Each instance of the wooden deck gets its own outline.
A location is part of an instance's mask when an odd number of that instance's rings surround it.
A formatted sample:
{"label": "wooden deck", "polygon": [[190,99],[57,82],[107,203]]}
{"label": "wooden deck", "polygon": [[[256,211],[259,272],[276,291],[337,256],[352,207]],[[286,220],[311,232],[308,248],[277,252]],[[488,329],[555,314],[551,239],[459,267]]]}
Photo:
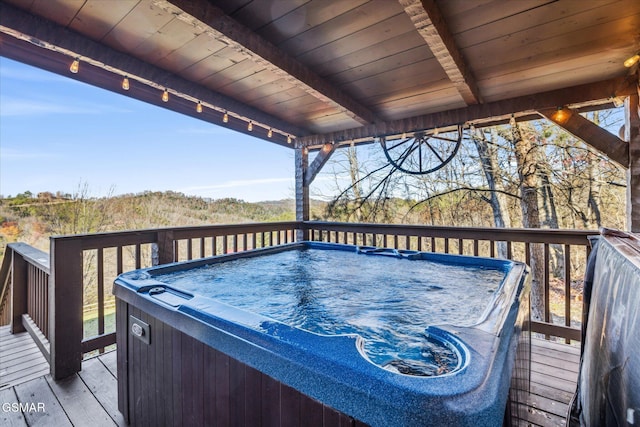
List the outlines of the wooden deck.
{"label": "wooden deck", "polygon": [[[26,332],[13,335],[10,332],[10,326],[4,326],[0,328],[0,390],[40,377],[49,373],[49,364],[32,339],[30,335]],[[0,401],[5,402],[1,398]]]}
{"label": "wooden deck", "polygon": [[[111,426],[125,426],[124,418],[117,408],[116,352],[112,351],[103,355],[83,361],[81,372],[61,381],[54,381],[48,373],[49,367],[46,361],[27,333],[10,335],[7,327],[0,327],[0,419],[0,426],[90,426],[94,427]],[[21,409],[15,404],[27,405]],[[22,363],[13,363],[20,359]]]}
{"label": "wooden deck", "polygon": [[[103,426],[126,425],[117,407],[116,352],[111,352],[83,361],[81,372],[61,381],[54,381],[48,374],[48,365],[27,334],[10,335],[7,327],[0,327],[0,426],[13,426],[53,425],[57,426],[88,425],[95,427]],[[579,348],[538,339],[532,339],[532,359],[531,392],[526,409],[527,419],[520,422],[519,426],[564,426],[567,408],[576,386],[579,357]],[[18,403],[31,405],[23,411],[7,405]]]}
{"label": "wooden deck", "polygon": [[527,419],[520,422],[519,426],[542,426],[546,427],[565,426],[565,421],[569,404],[576,389],[580,355],[579,347],[538,339],[532,339],[532,356],[530,392],[526,410]]}

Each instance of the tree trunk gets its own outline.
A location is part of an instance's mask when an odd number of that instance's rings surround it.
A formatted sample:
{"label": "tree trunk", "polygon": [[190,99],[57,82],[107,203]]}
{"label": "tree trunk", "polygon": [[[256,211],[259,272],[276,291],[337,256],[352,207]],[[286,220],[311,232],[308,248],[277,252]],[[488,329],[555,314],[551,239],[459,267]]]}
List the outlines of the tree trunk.
{"label": "tree trunk", "polygon": [[588,217],[591,223],[590,226],[595,225],[598,229],[602,224],[601,214],[598,202],[600,198],[600,186],[595,176],[595,171],[596,167],[594,164],[595,159],[590,153],[587,160],[588,164],[588,178],[589,182],[588,201]]}
{"label": "tree trunk", "polygon": [[[539,186],[533,136],[533,130],[527,125],[519,125],[512,123],[512,143],[517,164],[520,181],[522,220],[524,228],[541,228],[538,204],[538,197],[537,190]],[[531,303],[531,311],[533,320],[543,320],[545,316],[544,291],[544,278],[545,274],[544,261],[544,247],[540,244],[530,244],[530,266],[532,274]]]}
{"label": "tree trunk", "polygon": [[[539,167],[540,174],[540,178],[542,185],[542,195],[545,218],[544,224],[551,229],[559,229],[559,224],[553,189],[550,180],[548,171],[543,167]],[[552,248],[550,263],[551,261],[551,269],[555,277],[563,277],[564,259],[563,246],[558,244],[551,244],[551,250]]]}
{"label": "tree trunk", "polygon": [[[359,181],[360,179],[360,173],[358,161],[357,154],[355,147],[348,147],[346,153],[349,164],[349,170],[351,181],[351,188],[353,192],[354,199],[357,203],[357,201],[361,200],[361,189]],[[362,219],[362,215],[360,210],[356,210],[354,213],[356,222],[360,222]]]}
{"label": "tree trunk", "polygon": [[[489,203],[492,209],[494,224],[496,227],[503,228],[510,226],[509,216],[505,214],[504,204],[498,191],[498,171],[496,154],[496,150],[491,147],[482,132],[477,131],[471,136],[478,152],[482,168],[490,193]],[[501,258],[507,258],[507,246],[506,242],[497,242],[498,256]]]}

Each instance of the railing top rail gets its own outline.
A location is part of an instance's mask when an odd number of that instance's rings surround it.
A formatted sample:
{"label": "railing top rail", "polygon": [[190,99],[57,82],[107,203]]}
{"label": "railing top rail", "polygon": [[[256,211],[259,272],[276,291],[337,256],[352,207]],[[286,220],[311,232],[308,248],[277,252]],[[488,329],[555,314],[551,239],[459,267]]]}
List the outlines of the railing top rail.
{"label": "railing top rail", "polygon": [[51,240],[81,240],[83,249],[157,242],[159,233],[170,233],[174,239],[184,239],[227,234],[237,234],[257,232],[285,230],[294,228],[317,229],[366,233],[407,234],[426,237],[449,238],[461,238],[483,240],[584,245],[588,244],[587,236],[600,234],[597,230],[542,229],[510,228],[491,228],[390,224],[325,222],[323,221],[287,222],[249,223],[163,228],[58,236],[53,236]]}
{"label": "railing top rail", "polygon": [[83,249],[94,249],[100,247],[105,247],[137,244],[142,243],[152,243],[158,241],[158,235],[162,233],[171,233],[174,239],[182,239],[227,234],[237,234],[255,232],[285,230],[295,228],[300,226],[300,222],[290,221],[285,222],[257,223],[248,223],[196,226],[160,228],[98,233],[54,236],[50,239],[57,241],[64,241],[81,240]]}
{"label": "railing top rail", "polygon": [[19,254],[29,263],[44,271],[48,274],[50,274],[50,258],[48,253],[29,245],[25,243],[18,242],[16,243],[10,243],[6,246],[14,252]]}
{"label": "railing top rail", "polygon": [[481,240],[526,242],[531,243],[546,243],[588,245],[587,237],[591,235],[598,235],[600,231],[594,230],[542,229],[518,228],[490,228],[435,226],[386,224],[362,223],[347,223],[312,221],[306,221],[303,227],[307,229],[319,229],[331,231],[345,231],[361,233],[396,234],[408,234],[426,237],[449,238],[461,238]]}
{"label": "railing top rail", "polygon": [[2,311],[6,293],[9,288],[9,273],[11,269],[11,253],[8,249],[4,254],[1,266],[0,267],[0,311]]}
{"label": "railing top rail", "polygon": [[11,269],[11,258],[14,253],[18,253],[29,263],[44,271],[46,274],[50,274],[50,263],[49,254],[25,243],[17,242],[17,243],[8,243],[0,268],[0,306],[4,302],[5,296],[9,288],[9,273]]}

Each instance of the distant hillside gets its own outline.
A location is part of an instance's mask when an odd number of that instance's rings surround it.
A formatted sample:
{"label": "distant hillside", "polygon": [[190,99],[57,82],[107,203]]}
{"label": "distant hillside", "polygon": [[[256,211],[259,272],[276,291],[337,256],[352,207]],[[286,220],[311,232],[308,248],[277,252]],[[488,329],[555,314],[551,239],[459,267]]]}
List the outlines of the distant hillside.
{"label": "distant hillside", "polygon": [[[206,199],[169,191],[167,192],[148,192],[101,198],[94,198],[81,194],[74,195],[46,192],[35,195],[29,192],[22,193],[14,197],[0,199],[0,254],[4,252],[4,248],[8,242],[21,241],[48,251],[48,238],[52,235],[74,234],[178,226],[190,226],[212,224],[225,224],[249,222],[289,221],[295,219],[295,201],[291,199],[253,203],[231,198],[219,199]],[[313,209],[321,210],[325,207],[323,202],[313,201]]]}

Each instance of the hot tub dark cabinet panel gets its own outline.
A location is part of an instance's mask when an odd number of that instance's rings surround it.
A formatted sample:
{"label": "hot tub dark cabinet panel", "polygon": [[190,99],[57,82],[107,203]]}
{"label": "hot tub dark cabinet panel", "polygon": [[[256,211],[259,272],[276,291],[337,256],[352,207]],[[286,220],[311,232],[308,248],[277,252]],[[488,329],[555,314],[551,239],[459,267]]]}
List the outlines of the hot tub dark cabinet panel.
{"label": "hot tub dark cabinet panel", "polygon": [[[117,308],[119,314],[117,334],[118,342],[127,344],[120,346],[118,370],[119,408],[130,425],[137,426],[365,426],[366,425],[311,398],[259,371],[215,349],[119,300]],[[126,312],[149,325],[152,341],[147,344],[129,334]]]}
{"label": "hot tub dark cabinet panel", "polygon": [[518,415],[518,405],[507,406],[510,383],[515,397],[519,390],[528,390],[529,365],[528,312],[528,274],[523,264],[490,259],[417,253],[408,254],[416,259],[467,265],[479,263],[487,268],[504,269],[504,277],[477,324],[466,328],[447,325],[426,328],[427,335],[454,348],[461,361],[453,372],[433,377],[403,375],[386,370],[368,361],[362,354],[361,341],[354,335],[324,336],[298,329],[254,313],[250,313],[197,294],[193,295],[160,282],[153,277],[169,270],[182,271],[235,258],[258,257],[274,252],[309,247],[331,250],[356,250],[348,245],[298,243],[248,253],[220,256],[203,261],[180,263],[126,273],[117,278],[113,289],[117,299],[118,392],[119,408],[129,423],[136,426],[236,426],[500,426],[504,420]]}

